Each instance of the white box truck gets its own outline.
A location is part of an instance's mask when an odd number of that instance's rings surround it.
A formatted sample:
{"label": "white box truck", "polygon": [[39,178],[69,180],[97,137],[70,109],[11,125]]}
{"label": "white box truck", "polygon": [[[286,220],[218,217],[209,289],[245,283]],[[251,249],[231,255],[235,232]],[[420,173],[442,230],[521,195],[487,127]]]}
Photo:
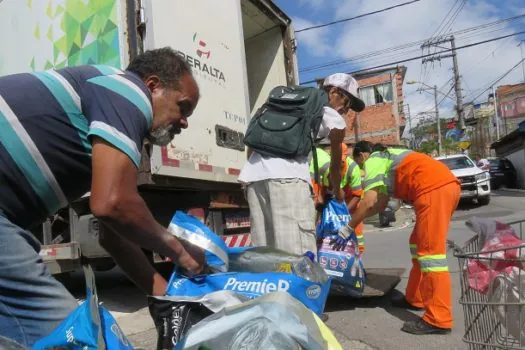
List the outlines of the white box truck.
{"label": "white box truck", "polygon": [[[224,235],[249,233],[249,212],[237,177],[246,159],[246,150],[242,140],[251,115],[262,104],[273,86],[298,84],[294,36],[290,18],[269,0],[2,0],[0,8],[0,75],[84,64],[107,64],[124,69],[132,58],[144,50],[168,46],[176,50],[192,67],[201,92],[201,99],[189,122],[189,128],[179,135],[166,147],[144,147],[138,186],[142,195],[156,218],[167,226],[176,209],[190,209],[204,220],[217,232]],[[98,243],[98,227],[96,219],[89,212],[88,193],[82,199],[57,213],[42,226],[31,229],[43,244],[41,254],[54,274],[72,271],[78,267],[81,256],[89,259],[94,267],[103,270],[114,266],[113,261]],[[159,261],[163,258],[151,253],[152,260]],[[246,235],[236,241],[247,243]]]}

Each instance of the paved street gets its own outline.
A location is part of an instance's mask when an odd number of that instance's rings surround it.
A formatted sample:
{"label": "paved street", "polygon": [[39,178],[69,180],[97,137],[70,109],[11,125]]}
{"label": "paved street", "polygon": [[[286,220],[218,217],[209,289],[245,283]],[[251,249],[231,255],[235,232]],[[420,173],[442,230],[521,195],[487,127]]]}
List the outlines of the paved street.
{"label": "paved street", "polygon": [[[389,296],[377,299],[348,300],[336,299],[329,300],[327,307],[330,317],[327,323],[334,331],[345,349],[462,349],[467,348],[461,340],[464,328],[463,313],[457,301],[459,297],[459,286],[458,265],[455,258],[449,253],[449,265],[452,273],[455,325],[452,335],[443,336],[411,336],[400,331],[403,322],[414,318],[418,314],[389,306]],[[124,331],[136,346],[154,350],[156,342],[156,333],[146,305],[146,299],[117,269],[103,273],[97,273],[97,283],[101,300],[113,313]],[[520,192],[499,191],[494,193],[491,203],[487,206],[480,207],[475,204],[462,203],[455,214],[451,226],[449,237],[460,245],[472,236],[471,231],[465,227],[464,221],[473,216],[496,218],[506,221],[525,219],[525,211],[523,205],[525,194]],[[397,290],[404,291],[410,266],[410,258],[408,250],[408,237],[411,231],[410,226],[396,230],[376,230],[365,235],[366,242],[365,267],[403,267],[407,269]],[[82,297],[82,274],[76,274],[66,282],[68,286],[77,296]]]}

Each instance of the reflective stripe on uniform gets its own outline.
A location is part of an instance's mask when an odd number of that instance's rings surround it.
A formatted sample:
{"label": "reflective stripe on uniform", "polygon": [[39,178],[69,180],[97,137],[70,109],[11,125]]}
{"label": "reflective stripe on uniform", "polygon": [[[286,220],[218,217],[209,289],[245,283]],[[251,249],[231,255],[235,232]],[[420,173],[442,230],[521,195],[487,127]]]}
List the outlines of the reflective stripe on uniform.
{"label": "reflective stripe on uniform", "polygon": [[440,254],[436,255],[430,255],[420,256],[417,258],[419,263],[421,272],[444,272],[448,271],[448,262],[445,254]]}
{"label": "reflective stripe on uniform", "polygon": [[409,244],[409,245],[411,256],[413,259],[417,259],[417,245],[415,244]]}
{"label": "reflective stripe on uniform", "polygon": [[357,242],[358,240],[358,245],[360,246],[364,245],[364,236],[362,235],[357,235],[356,233]]}
{"label": "reflective stripe on uniform", "polygon": [[391,149],[390,148],[386,151],[382,152],[375,152],[371,154],[366,164],[367,167],[383,167],[383,173],[378,175],[371,179],[365,179],[365,183],[364,185],[365,189],[377,182],[383,182],[386,186],[388,194],[393,196],[395,188],[394,179],[395,181],[395,172],[402,161],[413,151],[409,150]]}
{"label": "reflective stripe on uniform", "polygon": [[364,183],[364,186],[365,188],[368,187],[368,186],[378,182],[384,182],[385,180],[385,176],[384,174],[380,174],[371,179],[366,179]]}
{"label": "reflective stripe on uniform", "polygon": [[347,183],[351,183],[352,179],[353,172],[357,165],[358,164],[352,161],[350,165],[347,170],[346,175]]}

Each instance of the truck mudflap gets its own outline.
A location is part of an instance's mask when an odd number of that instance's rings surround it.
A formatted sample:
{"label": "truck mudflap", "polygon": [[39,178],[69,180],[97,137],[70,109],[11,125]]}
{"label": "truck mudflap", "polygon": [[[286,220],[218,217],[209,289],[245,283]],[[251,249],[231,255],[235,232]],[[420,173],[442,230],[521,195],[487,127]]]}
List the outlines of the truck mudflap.
{"label": "truck mudflap", "polygon": [[39,254],[42,258],[48,269],[51,274],[55,274],[72,271],[80,266],[80,259],[81,255],[80,250],[80,246],[78,242],[71,242],[69,243],[46,245],[42,246]]}

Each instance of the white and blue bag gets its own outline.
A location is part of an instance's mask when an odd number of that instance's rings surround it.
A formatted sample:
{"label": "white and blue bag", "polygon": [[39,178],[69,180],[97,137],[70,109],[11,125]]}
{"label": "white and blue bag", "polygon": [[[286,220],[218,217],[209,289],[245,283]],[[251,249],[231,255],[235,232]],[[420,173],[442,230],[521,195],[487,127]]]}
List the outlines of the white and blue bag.
{"label": "white and blue bag", "polygon": [[333,294],[355,297],[361,297],[366,283],[366,275],[358,245],[357,237],[354,232],[350,237],[345,247],[340,251],[335,251],[331,246],[331,241],[337,234],[339,229],[350,222],[351,216],[345,203],[340,203],[332,199],[327,204],[322,213],[321,220],[318,225],[317,230],[318,239],[321,241],[318,248],[317,257],[319,263],[323,268],[327,274],[333,278],[332,289]]}
{"label": "white and blue bag", "polygon": [[319,315],[323,312],[330,289],[331,279],[327,279],[326,283],[320,283],[312,282],[297,276],[292,273],[278,272],[255,273],[247,272],[230,272],[226,273],[220,273],[192,278],[187,278],[176,273],[171,276],[166,293],[167,296],[177,296],[196,297],[222,290],[231,291],[245,296],[251,299],[270,293],[280,291],[286,292],[301,302],[309,309]]}
{"label": "white and blue bag", "polygon": [[318,225],[316,230],[318,239],[322,239],[327,236],[337,234],[338,231],[342,226],[347,224],[350,220],[350,214],[345,202],[341,203],[334,199],[330,199],[324,208],[321,215],[321,219]]}
{"label": "white and blue bag", "polygon": [[83,265],[86,282],[86,300],[75,309],[52,333],[36,342],[33,346],[32,350],[42,350],[50,348],[62,348],[74,350],[95,350],[99,349],[118,350],[133,350],[132,346],[121,330],[116,321],[107,309],[98,303],[98,299],[93,271],[89,265]]}
{"label": "white and blue bag", "polygon": [[203,249],[205,253],[206,264],[215,271],[224,272],[228,271],[228,249],[223,240],[198,219],[181,211],[176,211],[168,227],[168,231],[175,236]]}

